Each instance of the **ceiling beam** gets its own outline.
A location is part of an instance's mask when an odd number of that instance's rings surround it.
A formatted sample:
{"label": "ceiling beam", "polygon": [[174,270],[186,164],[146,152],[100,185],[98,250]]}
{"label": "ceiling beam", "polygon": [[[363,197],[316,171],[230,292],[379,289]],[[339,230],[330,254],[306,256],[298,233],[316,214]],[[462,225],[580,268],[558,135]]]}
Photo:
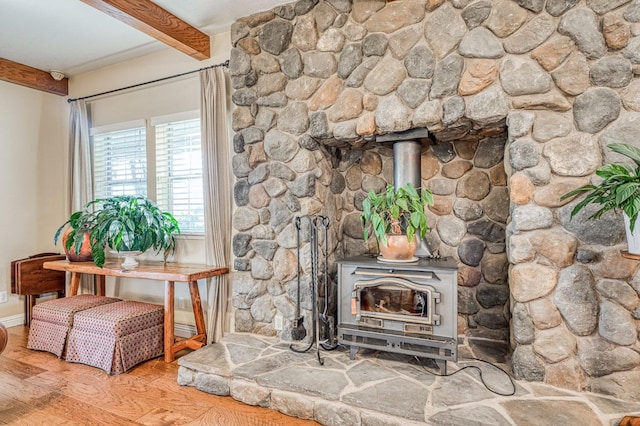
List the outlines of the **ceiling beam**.
{"label": "ceiling beam", "polygon": [[68,96],[68,77],[58,81],[53,79],[49,72],[18,63],[4,58],[0,58],[0,80],[1,80],[35,89],[54,94],[64,96]]}
{"label": "ceiling beam", "polygon": [[198,60],[210,59],[210,37],[149,0],[81,0],[85,3],[121,21],[126,24],[139,30]]}

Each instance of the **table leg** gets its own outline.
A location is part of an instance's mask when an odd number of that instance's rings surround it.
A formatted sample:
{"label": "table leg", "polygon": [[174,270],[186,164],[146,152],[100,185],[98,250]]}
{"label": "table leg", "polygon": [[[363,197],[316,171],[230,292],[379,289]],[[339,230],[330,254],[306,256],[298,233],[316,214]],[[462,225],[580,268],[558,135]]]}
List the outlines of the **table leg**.
{"label": "table leg", "polygon": [[100,296],[105,296],[106,294],[105,287],[105,283],[106,277],[103,275],[98,275],[96,276],[97,284],[97,294]]}
{"label": "table leg", "polygon": [[206,333],[206,329],[202,306],[198,285],[197,281],[193,281],[189,283],[189,285],[196,327],[198,336],[202,335],[204,336],[203,343],[206,344],[207,340]]}
{"label": "table leg", "polygon": [[78,289],[79,287],[81,274],[77,272],[71,272],[71,282],[69,295],[72,296],[76,296],[78,293]]}
{"label": "table leg", "polygon": [[174,336],[174,289],[175,285],[174,281],[165,281],[165,293],[164,300],[165,304],[164,309],[164,358],[165,362],[171,362],[175,360],[175,355],[173,346],[175,341]]}

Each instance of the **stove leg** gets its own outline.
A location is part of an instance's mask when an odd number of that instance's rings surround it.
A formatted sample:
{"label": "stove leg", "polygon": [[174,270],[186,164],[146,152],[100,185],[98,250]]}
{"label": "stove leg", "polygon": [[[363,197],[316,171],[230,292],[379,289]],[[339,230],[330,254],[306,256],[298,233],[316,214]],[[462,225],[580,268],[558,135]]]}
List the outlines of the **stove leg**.
{"label": "stove leg", "polygon": [[436,359],[435,361],[440,370],[440,374],[444,376],[444,375],[448,374],[446,372],[447,369],[446,364],[446,360],[442,360]]}
{"label": "stove leg", "polygon": [[350,354],[349,356],[351,361],[355,360],[355,357],[358,350],[358,347],[354,346],[350,346]]}

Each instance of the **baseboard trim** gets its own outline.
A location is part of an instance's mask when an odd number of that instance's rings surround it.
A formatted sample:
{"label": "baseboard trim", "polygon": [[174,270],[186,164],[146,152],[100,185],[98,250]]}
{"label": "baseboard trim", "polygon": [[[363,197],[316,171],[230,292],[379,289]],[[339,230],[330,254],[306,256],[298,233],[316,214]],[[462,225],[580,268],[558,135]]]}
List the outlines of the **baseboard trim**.
{"label": "baseboard trim", "polygon": [[19,314],[11,316],[0,318],[0,322],[6,327],[11,327],[24,325],[25,321],[24,314]]}
{"label": "baseboard trim", "polygon": [[176,337],[188,338],[196,334],[196,327],[192,325],[182,324],[178,324],[177,322],[174,326],[174,333]]}

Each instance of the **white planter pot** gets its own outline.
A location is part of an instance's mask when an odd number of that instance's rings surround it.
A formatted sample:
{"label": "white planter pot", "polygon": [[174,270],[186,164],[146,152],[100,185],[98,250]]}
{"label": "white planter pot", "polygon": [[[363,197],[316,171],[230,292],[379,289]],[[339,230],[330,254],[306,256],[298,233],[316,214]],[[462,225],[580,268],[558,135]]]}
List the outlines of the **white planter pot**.
{"label": "white planter pot", "polygon": [[143,253],[140,251],[122,251],[110,250],[110,252],[120,258],[124,259],[122,263],[121,262],[121,267],[126,270],[127,269],[135,269],[139,264],[135,258]]}
{"label": "white planter pot", "polygon": [[630,228],[630,218],[625,214],[623,214],[625,226],[626,235],[628,247],[628,253],[636,255],[640,255],[640,217],[639,215],[634,228],[634,233],[631,233]]}

